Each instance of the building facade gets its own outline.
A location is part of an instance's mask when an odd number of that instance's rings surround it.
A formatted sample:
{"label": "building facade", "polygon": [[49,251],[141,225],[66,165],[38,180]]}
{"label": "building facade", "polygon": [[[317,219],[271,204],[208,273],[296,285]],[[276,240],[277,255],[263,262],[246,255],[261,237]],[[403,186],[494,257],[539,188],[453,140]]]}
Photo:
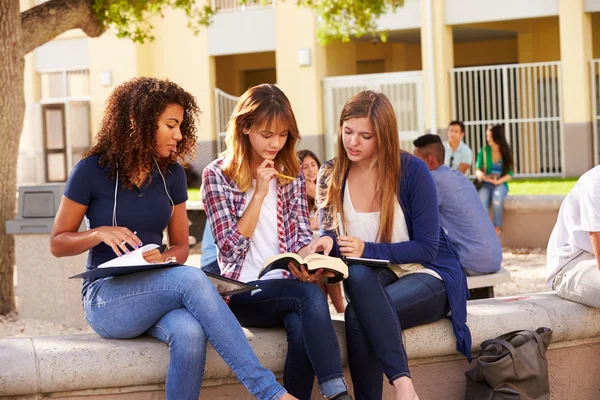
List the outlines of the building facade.
{"label": "building facade", "polygon": [[[308,10],[299,8],[292,2],[241,6],[234,0],[212,0],[218,11],[211,26],[195,37],[188,28],[185,14],[175,11],[167,12],[164,18],[154,21],[156,41],[141,45],[117,38],[110,32],[92,40],[79,31],[69,31],[27,55],[25,89],[27,105],[26,120],[21,142],[18,178],[20,185],[64,180],[84,149],[89,148],[101,119],[104,101],[117,84],[136,76],[167,77],[195,95],[202,110],[199,133],[197,171],[210,162],[223,147],[222,139],[235,99],[249,87],[261,83],[276,83],[290,98],[303,138],[299,148],[309,148],[325,159],[334,156],[337,123],[342,105],[356,92],[369,88],[383,91],[391,99],[398,117],[401,143],[408,150],[413,138],[430,130],[443,134],[450,119],[462,119],[467,127],[466,141],[476,152],[483,144],[487,125],[503,123],[515,155],[517,176],[577,176],[598,163],[598,82],[600,51],[600,0],[508,0],[501,2],[486,0],[407,0],[397,13],[382,16],[378,26],[389,33],[387,43],[367,37],[321,47],[317,40],[318,19]],[[34,0],[21,0],[23,10],[34,5]]]}

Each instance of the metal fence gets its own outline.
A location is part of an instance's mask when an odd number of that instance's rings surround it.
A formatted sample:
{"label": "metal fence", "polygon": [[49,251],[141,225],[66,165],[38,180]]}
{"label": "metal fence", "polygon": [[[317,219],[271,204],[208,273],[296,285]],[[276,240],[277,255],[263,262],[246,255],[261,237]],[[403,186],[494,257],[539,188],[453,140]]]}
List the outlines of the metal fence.
{"label": "metal fence", "polygon": [[214,88],[215,94],[214,98],[215,104],[215,108],[217,140],[217,153],[219,154],[226,149],[225,139],[228,123],[238,98],[227,93],[217,88]]}
{"label": "metal fence", "polygon": [[410,72],[400,72],[331,77],[323,79],[325,130],[325,155],[327,160],[336,156],[337,130],[341,111],[345,103],[354,95],[361,91],[369,89],[382,92],[389,98],[394,108],[398,122],[401,147],[406,150],[412,151],[412,140],[425,133],[424,118],[423,76],[422,71],[414,71]]}
{"label": "metal fence", "polygon": [[472,148],[475,162],[475,156],[486,143],[485,135],[488,126],[503,123],[507,139],[512,147],[515,164],[514,168],[515,176],[527,177],[546,176],[563,176],[563,150],[561,76],[561,67],[560,62],[543,63],[517,64],[453,69],[451,74],[453,118],[464,121],[466,128],[465,142]]}
{"label": "metal fence", "polygon": [[241,4],[240,0],[212,0],[211,4],[213,9],[220,12],[227,11],[244,11],[254,9],[259,9],[265,7],[275,7],[275,0],[267,0],[263,1],[259,0],[247,0],[245,4]]}

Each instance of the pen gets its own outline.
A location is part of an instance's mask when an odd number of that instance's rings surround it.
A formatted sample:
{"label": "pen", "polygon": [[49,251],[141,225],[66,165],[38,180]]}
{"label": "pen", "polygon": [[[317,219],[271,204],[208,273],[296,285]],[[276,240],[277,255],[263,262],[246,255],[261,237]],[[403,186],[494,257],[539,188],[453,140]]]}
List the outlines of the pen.
{"label": "pen", "polygon": [[295,180],[295,178],[290,176],[285,175],[280,173],[278,173],[278,176],[292,180]]}
{"label": "pen", "polygon": [[340,236],[345,236],[344,230],[343,227],[341,214],[338,211],[337,215],[338,225],[338,232]]}

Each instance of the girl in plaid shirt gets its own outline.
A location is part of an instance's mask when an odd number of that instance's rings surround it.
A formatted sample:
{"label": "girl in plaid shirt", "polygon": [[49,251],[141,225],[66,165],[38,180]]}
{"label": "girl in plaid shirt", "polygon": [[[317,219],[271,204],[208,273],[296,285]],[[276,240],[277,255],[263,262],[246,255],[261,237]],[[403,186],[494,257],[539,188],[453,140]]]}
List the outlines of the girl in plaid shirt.
{"label": "girl in plaid shirt", "polygon": [[258,275],[267,257],[286,252],[295,252],[303,257],[319,249],[311,247],[312,233],[309,224],[305,183],[295,151],[295,145],[300,136],[295,118],[288,99],[276,85],[265,84],[251,88],[241,96],[230,119],[226,140],[227,150],[204,170],[202,196],[208,220],[217,245],[220,270],[223,276],[257,285],[260,290],[232,296],[230,300],[230,308],[244,327],[270,327],[283,325],[287,331],[288,351],[284,372],[284,387],[293,395],[301,399],[310,399],[315,373],[323,395],[331,399],[348,400],[347,388],[343,375],[339,348],[325,295],[316,283],[326,277],[322,271],[312,275],[303,267],[297,269],[291,266],[292,275],[276,270],[258,281]]}

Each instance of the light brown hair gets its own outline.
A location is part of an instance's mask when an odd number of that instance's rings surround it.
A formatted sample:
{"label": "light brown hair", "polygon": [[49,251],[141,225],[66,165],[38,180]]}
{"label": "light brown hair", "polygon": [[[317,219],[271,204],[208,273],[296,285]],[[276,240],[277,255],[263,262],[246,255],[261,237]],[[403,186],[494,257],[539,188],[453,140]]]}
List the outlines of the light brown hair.
{"label": "light brown hair", "polygon": [[[262,84],[248,89],[239,99],[235,107],[229,122],[225,141],[228,148],[221,154],[224,158],[223,165],[224,174],[236,183],[241,191],[247,191],[252,185],[253,172],[250,163],[252,149],[247,132],[255,125],[271,126],[276,120],[282,122],[288,129],[288,136],[284,147],[279,151],[274,160],[275,168],[286,174],[295,177],[300,173],[300,165],[295,150],[296,142],[301,138],[294,114],[288,99],[278,87],[272,84]],[[279,177],[279,182],[282,186],[291,182],[287,179]]]}
{"label": "light brown hair", "polygon": [[378,182],[375,195],[381,197],[381,208],[379,229],[377,235],[379,242],[390,243],[392,238],[394,217],[394,212],[399,193],[400,161],[400,148],[397,122],[392,105],[389,100],[384,94],[368,90],[359,93],[351,98],[343,107],[340,117],[337,134],[337,157],[329,171],[321,171],[325,179],[326,191],[319,188],[321,192],[317,197],[317,207],[323,210],[323,224],[326,229],[332,229],[338,224],[335,217],[339,211],[345,222],[342,204],[342,185],[347,175],[351,162],[348,157],[343,144],[343,132],[342,128],[344,121],[354,118],[368,118],[374,127],[374,135],[377,141],[377,148],[370,167],[377,170]]}

